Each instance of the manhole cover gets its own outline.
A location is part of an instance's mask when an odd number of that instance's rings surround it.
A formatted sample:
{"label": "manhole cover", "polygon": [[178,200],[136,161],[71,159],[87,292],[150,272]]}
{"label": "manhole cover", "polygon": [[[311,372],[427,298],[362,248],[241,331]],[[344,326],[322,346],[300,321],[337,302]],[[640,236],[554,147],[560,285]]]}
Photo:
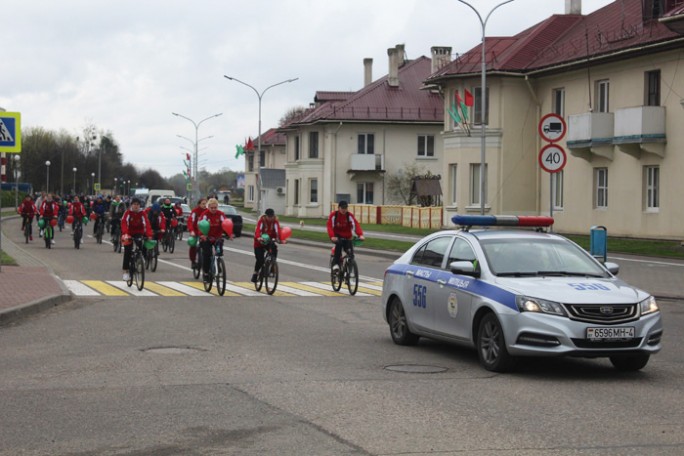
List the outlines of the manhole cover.
{"label": "manhole cover", "polygon": [[426,373],[424,374],[439,373],[445,372],[449,369],[443,367],[437,366],[424,365],[404,364],[397,365],[391,365],[385,366],[385,369],[391,371],[395,372],[412,373]]}
{"label": "manhole cover", "polygon": [[148,353],[167,354],[180,354],[198,352],[205,351],[204,349],[186,346],[168,346],[164,347],[152,347],[140,350]]}

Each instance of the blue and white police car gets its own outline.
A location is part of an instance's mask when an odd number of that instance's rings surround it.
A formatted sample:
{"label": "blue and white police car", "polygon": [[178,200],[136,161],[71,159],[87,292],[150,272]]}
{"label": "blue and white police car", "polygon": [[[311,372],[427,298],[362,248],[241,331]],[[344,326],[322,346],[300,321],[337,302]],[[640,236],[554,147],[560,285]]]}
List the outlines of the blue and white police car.
{"label": "blue and white police car", "polygon": [[420,240],[385,271],[383,290],[383,316],[388,323],[393,341],[400,345],[414,345],[421,336],[475,347],[483,368],[500,373],[509,370],[520,356],[557,356],[608,357],[616,369],[629,371],[644,368],[651,354],[660,351],[663,329],[659,308],[653,296],[616,278],[619,268],[614,262],[602,264],[575,243],[560,235],[543,231],[554,223],[552,217],[534,216],[455,215],[451,221],[462,229],[434,233]]}

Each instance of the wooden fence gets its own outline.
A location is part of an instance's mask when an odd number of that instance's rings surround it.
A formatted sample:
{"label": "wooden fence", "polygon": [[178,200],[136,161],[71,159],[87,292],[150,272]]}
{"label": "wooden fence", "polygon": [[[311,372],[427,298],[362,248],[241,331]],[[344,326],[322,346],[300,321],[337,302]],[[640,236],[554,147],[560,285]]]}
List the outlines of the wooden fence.
{"label": "wooden fence", "polygon": [[[361,204],[349,204],[349,211],[352,212],[360,223],[371,224],[387,224],[400,225],[415,228],[440,229],[443,225],[443,207],[437,207],[398,206],[392,205],[381,206]],[[331,211],[337,209],[337,203],[331,206]]]}

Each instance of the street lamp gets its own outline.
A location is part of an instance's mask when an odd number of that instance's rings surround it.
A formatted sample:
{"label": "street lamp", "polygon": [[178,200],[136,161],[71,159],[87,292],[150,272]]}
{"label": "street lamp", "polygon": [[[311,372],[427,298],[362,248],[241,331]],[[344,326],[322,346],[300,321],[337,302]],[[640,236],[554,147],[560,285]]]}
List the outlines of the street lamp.
{"label": "street lamp", "polygon": [[[194,125],[195,129],[194,151],[193,168],[193,184],[194,194],[196,191],[197,199],[199,201],[199,193],[198,170],[198,131],[201,124],[207,120],[217,117],[222,115],[222,113],[215,114],[206,118],[202,119],[201,121],[197,122],[183,115],[173,112],[172,111],[172,115],[185,119],[189,121]],[[193,142],[192,140],[189,141]]]}
{"label": "street lamp", "polygon": [[507,0],[494,7],[487,15],[484,20],[478,11],[471,5],[464,0],[456,0],[472,9],[476,14],[480,22],[482,31],[481,46],[481,124],[481,139],[480,174],[480,196],[481,214],[484,215],[485,211],[485,203],[484,199],[485,191],[485,183],[486,131],[485,127],[487,94],[486,89],[486,65],[485,42],[486,35],[485,31],[487,23],[493,12],[500,7],[515,0]]}
{"label": "street lamp", "polygon": [[115,195],[116,195],[117,191],[117,183],[118,179],[116,176],[114,179],[114,188],[112,193]]}
{"label": "street lamp", "polygon": [[92,192],[93,196],[95,194],[94,183],[95,174],[93,171],[91,174],[92,180],[92,184],[91,189],[92,187]]}
{"label": "street lamp", "polygon": [[51,163],[48,159],[45,163],[45,164],[47,168],[46,187],[46,192],[49,193],[49,168],[51,164]]}
{"label": "street lamp", "polygon": [[73,189],[72,194],[75,195],[76,193],[76,175],[77,169],[78,168],[74,167],[72,169],[74,177],[73,178]]}
{"label": "street lamp", "polygon": [[18,169],[20,157],[17,153],[14,156],[14,164],[13,168],[15,180],[15,207],[18,207],[18,178],[19,174]]}
{"label": "street lamp", "polygon": [[234,81],[244,85],[252,89],[256,93],[259,102],[258,109],[258,126],[257,149],[258,154],[259,152],[259,157],[256,187],[256,208],[258,213],[261,213],[260,206],[261,201],[260,194],[261,178],[260,174],[261,166],[260,160],[261,148],[261,114],[262,98],[266,91],[279,85],[293,82],[299,79],[299,78],[288,79],[274,84],[265,88],[261,93],[254,87],[236,78],[225,75],[223,76],[229,80]]}

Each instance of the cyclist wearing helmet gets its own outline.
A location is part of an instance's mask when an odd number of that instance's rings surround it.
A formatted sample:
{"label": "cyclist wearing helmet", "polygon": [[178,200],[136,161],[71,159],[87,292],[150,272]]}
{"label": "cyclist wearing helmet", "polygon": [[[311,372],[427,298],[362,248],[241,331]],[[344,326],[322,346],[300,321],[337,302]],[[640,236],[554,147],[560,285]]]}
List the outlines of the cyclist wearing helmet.
{"label": "cyclist wearing helmet", "polygon": [[[262,237],[264,234],[269,236],[269,238],[279,243],[286,243],[286,240],[281,240],[281,230],[279,222],[275,214],[273,209],[269,208],[265,210],[265,214],[261,216],[257,222],[254,237],[254,252],[256,260],[253,274],[251,278],[252,283],[256,283],[258,272],[263,265],[266,251],[266,247]],[[272,251],[274,258],[277,257],[277,246],[273,244]]]}

